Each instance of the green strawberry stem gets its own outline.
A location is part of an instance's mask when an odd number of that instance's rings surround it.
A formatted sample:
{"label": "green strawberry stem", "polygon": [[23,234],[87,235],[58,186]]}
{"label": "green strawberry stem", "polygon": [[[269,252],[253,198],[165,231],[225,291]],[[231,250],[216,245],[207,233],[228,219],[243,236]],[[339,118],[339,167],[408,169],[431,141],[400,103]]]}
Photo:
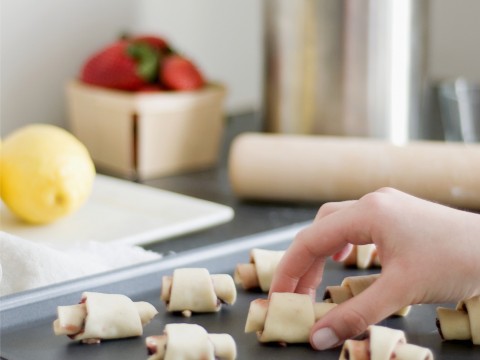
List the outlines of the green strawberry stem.
{"label": "green strawberry stem", "polygon": [[127,47],[128,54],[138,61],[137,68],[137,73],[140,77],[148,82],[152,83],[156,81],[158,77],[159,65],[159,53],[149,45],[144,43],[132,43]]}

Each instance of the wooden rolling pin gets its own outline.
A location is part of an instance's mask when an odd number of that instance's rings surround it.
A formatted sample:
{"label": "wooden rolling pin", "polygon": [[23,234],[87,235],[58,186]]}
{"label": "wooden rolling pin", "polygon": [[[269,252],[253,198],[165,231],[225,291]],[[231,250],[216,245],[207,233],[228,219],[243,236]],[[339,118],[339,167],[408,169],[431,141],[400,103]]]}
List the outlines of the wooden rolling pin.
{"label": "wooden rolling pin", "polygon": [[229,162],[229,173],[232,189],[238,197],[248,199],[311,202],[321,202],[357,199],[367,193],[386,186],[393,187],[419,197],[452,206],[469,209],[480,209],[480,144],[451,143],[431,141],[417,141],[401,146],[396,146],[385,141],[372,139],[310,135],[289,135],[277,134],[245,133],[235,138],[230,149]]}

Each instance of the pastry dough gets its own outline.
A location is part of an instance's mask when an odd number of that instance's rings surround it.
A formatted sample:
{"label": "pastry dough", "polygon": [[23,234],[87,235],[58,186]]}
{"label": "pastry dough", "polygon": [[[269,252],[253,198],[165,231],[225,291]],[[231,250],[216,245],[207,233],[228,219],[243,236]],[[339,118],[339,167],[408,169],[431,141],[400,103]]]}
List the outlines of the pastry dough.
{"label": "pastry dough", "polygon": [[186,316],[190,316],[192,312],[215,312],[220,310],[222,303],[230,304],[234,304],[236,300],[236,288],[233,280],[231,276],[227,274],[220,274],[210,275],[207,269],[203,268],[181,268],[174,271],[173,276],[164,276],[162,280],[161,300],[164,301],[169,312],[181,312]]}
{"label": "pastry dough", "polygon": [[214,360],[218,359],[223,360],[231,360],[235,359],[237,354],[235,341],[229,334],[208,334],[204,328],[195,324],[167,324],[163,335],[150,336],[146,338],[146,345],[150,356],[147,360]]}
{"label": "pastry dough", "polygon": [[[359,294],[374,282],[381,274],[373,274],[371,275],[356,276],[350,277],[346,277],[342,282],[340,286],[327,286],[325,291],[324,298],[324,302],[331,302],[339,304]],[[406,306],[391,315],[398,316],[406,316],[410,312],[411,306]]]}
{"label": "pastry dough", "polygon": [[366,244],[364,245],[354,245],[351,252],[343,262],[345,266],[350,267],[356,267],[360,269],[364,269],[381,266],[378,256],[375,244]]}
{"label": "pastry dough", "polygon": [[235,282],[240,285],[246,290],[259,288],[264,292],[268,292],[272,281],[273,275],[278,264],[286,251],[278,251],[253,248],[250,253],[250,262],[245,264],[238,264],[235,270],[234,277]]}
{"label": "pastry dough", "polygon": [[472,340],[473,344],[480,345],[480,296],[477,296],[458,303],[456,309],[452,309],[440,307],[437,308],[437,327],[441,335],[444,340]]}
{"label": "pastry dough", "polygon": [[245,333],[256,332],[259,342],[301,343],[309,343],[309,338],[310,330],[315,322],[336,305],[327,303],[313,303],[309,295],[290,293],[273,293],[270,299],[257,299],[251,302],[246,322],[245,329]]}
{"label": "pastry dough", "polygon": [[80,303],[76,305],[66,306],[59,306],[57,309],[58,317],[53,324],[54,331],[56,335],[66,335],[75,340],[81,340],[86,343],[99,343],[101,339],[113,339],[137,336],[142,335],[144,325],[148,324],[151,320],[158,312],[150,303],[144,302],[134,302],[126,296],[118,294],[109,294],[90,292],[84,292],[82,296]]}
{"label": "pastry dough", "polygon": [[403,331],[381,326],[371,325],[367,331],[367,338],[363,340],[346,340],[342,348],[339,360],[429,360],[433,360],[433,355],[430,349],[407,343],[405,335]]}

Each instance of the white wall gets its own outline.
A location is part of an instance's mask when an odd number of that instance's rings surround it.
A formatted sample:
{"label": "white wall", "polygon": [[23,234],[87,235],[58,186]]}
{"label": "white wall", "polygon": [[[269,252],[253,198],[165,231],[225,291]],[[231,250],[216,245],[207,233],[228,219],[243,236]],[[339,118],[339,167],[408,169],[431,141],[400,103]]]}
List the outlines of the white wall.
{"label": "white wall", "polygon": [[[31,122],[43,122],[66,126],[64,83],[77,74],[84,59],[92,52],[113,39],[123,30],[153,31],[163,34],[181,51],[195,59],[209,77],[226,83],[229,89],[227,109],[230,113],[259,107],[262,66],[261,0],[31,0],[0,0],[1,56],[0,131],[3,137],[14,129]],[[480,49],[478,37],[480,26],[477,15],[480,11],[480,0],[431,0],[431,18],[430,69],[433,78],[463,75],[480,80]]]}
{"label": "white wall", "polygon": [[218,80],[224,82],[228,85],[229,93],[227,101],[227,106],[230,112],[249,110],[258,106],[260,96],[261,78],[261,0],[140,0],[138,13],[133,27],[139,31],[150,31],[165,35],[179,51],[195,60],[210,79]]}
{"label": "white wall", "polygon": [[2,137],[21,125],[33,122],[40,122],[65,125],[65,107],[64,86],[66,82],[77,74],[83,59],[90,53],[117,36],[119,32],[131,24],[132,14],[138,9],[134,0],[8,0],[1,0],[0,20],[1,32],[1,86],[0,109],[1,130]]}

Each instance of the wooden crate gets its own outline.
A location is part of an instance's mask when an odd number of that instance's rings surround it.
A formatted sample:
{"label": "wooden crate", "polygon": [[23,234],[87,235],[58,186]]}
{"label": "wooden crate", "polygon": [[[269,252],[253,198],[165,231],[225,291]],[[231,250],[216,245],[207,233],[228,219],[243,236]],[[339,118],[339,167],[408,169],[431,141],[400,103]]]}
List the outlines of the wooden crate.
{"label": "wooden crate", "polygon": [[211,84],[198,91],[180,92],[146,92],[132,93],[101,88],[74,81],[68,84],[67,88],[70,131],[88,148],[98,170],[130,178],[145,179],[170,175],[212,167],[217,163],[224,127],[224,115],[223,106],[226,90],[221,84]]}

